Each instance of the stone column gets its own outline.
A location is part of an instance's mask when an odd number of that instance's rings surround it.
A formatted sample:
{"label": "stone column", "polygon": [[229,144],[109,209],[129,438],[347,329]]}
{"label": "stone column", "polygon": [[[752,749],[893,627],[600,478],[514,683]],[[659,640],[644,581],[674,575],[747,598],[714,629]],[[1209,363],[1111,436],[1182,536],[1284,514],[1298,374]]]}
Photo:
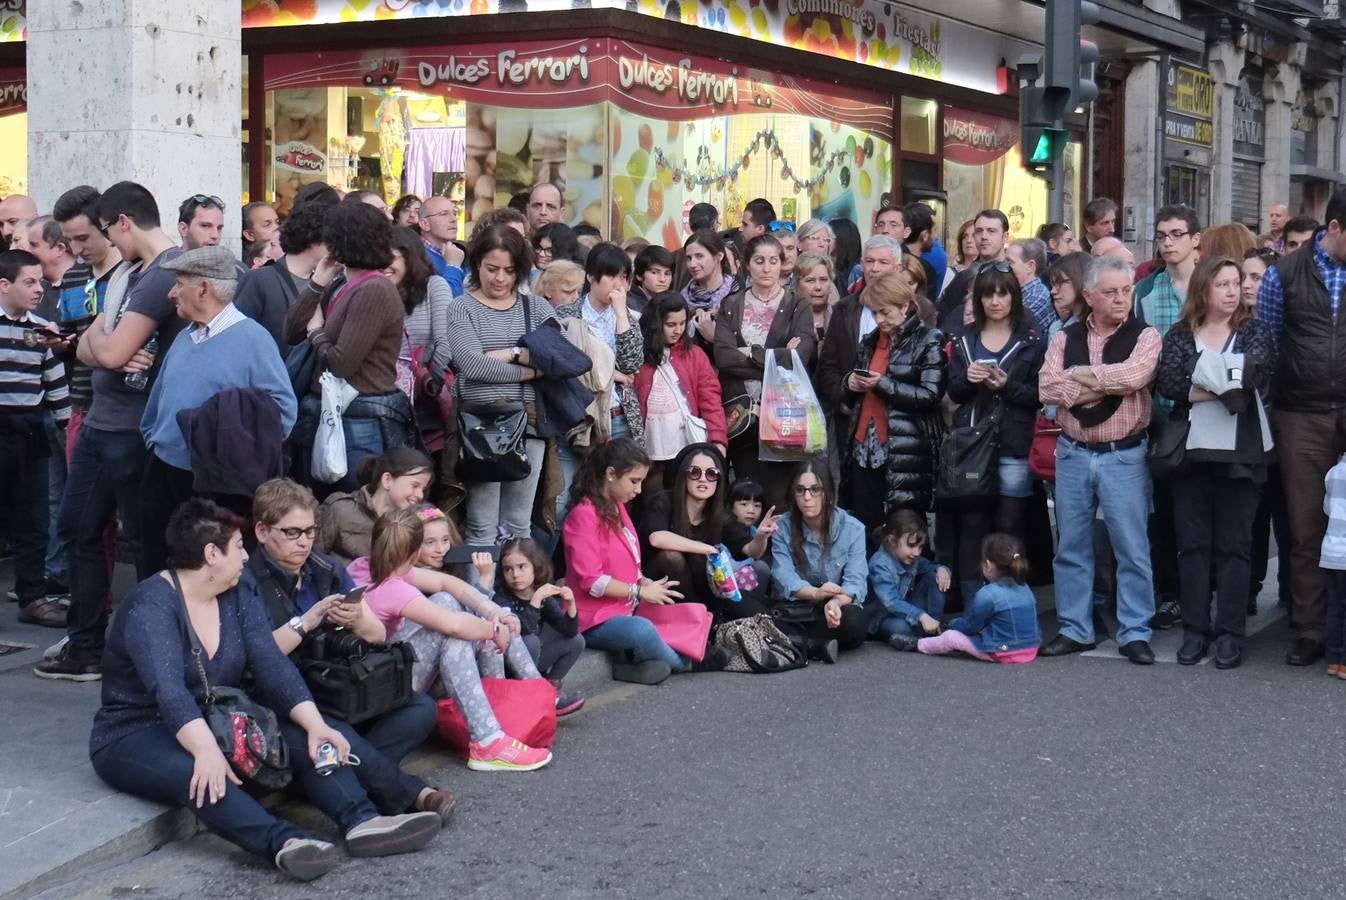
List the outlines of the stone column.
{"label": "stone column", "polygon": [[[1276,64],[1275,76],[1266,78],[1264,85],[1264,97],[1266,118],[1265,137],[1266,161],[1262,170],[1262,199],[1265,210],[1276,204],[1288,204],[1290,192],[1292,110],[1300,88],[1300,68],[1298,62],[1303,56],[1304,44],[1297,44],[1292,52],[1290,61]],[[1291,215],[1295,215],[1298,210],[1291,209]]]}
{"label": "stone column", "polygon": [[1211,207],[1210,222],[1201,224],[1206,225],[1230,222],[1232,214],[1233,147],[1234,101],[1244,63],[1245,52],[1230,41],[1221,41],[1210,47],[1209,66],[1215,83],[1214,134],[1211,186]]}
{"label": "stone column", "polygon": [[132,180],[149,187],[158,201],[165,230],[175,235],[178,204],[195,193],[217,195],[226,202],[226,241],[236,247],[239,233],[241,90],[241,4],[219,0],[46,0],[28,5],[29,188],[39,210],[49,210],[61,192],[83,182],[102,189],[119,180]]}
{"label": "stone column", "polygon": [[1152,238],[1158,193],[1162,176],[1162,145],[1159,140],[1163,124],[1161,95],[1164,75],[1158,60],[1140,59],[1135,61],[1126,81],[1124,123],[1125,158],[1129,161],[1125,171],[1122,209],[1119,219],[1119,230],[1124,238],[1128,209],[1134,213],[1135,240],[1129,244],[1138,260],[1148,259],[1152,254]]}

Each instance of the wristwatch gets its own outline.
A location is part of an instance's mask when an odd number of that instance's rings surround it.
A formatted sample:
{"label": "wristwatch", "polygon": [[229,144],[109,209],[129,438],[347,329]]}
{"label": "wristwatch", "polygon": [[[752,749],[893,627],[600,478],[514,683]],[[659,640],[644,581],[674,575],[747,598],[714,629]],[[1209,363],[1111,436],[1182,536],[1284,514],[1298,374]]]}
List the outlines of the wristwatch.
{"label": "wristwatch", "polygon": [[512,349],[511,363],[518,364],[520,359],[521,353],[521,348],[515,345]]}
{"label": "wristwatch", "polygon": [[298,616],[294,616],[287,622],[287,626],[295,632],[301,639],[305,637],[307,633],[307,629],[304,624],[302,617]]}

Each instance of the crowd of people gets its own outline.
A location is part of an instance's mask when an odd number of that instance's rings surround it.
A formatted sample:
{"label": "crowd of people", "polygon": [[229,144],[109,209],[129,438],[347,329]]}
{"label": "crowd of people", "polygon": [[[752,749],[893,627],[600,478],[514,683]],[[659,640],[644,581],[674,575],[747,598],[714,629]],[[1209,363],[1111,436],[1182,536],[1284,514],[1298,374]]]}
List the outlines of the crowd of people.
{"label": "crowd of people", "polygon": [[[807,659],[829,663],[865,643],[1014,665],[1095,648],[1115,603],[1118,651],[1134,664],[1152,664],[1151,630],[1182,626],[1178,663],[1238,667],[1274,535],[1294,639],[1285,661],[1346,678],[1346,467],[1346,344],[1337,311],[1346,277],[1346,191],[1332,196],[1322,224],[1276,207],[1265,236],[1236,224],[1203,229],[1193,209],[1168,205],[1155,214],[1156,256],[1139,267],[1115,233],[1117,204],[1101,197],[1084,208],[1080,239],[1062,222],[1012,241],[1005,213],[988,208],[957,228],[948,251],[929,205],[882,208],[867,239],[852,220],[781,222],[769,201],[754,199],[726,232],[713,205],[696,204],[683,247],[605,242],[592,226],[568,226],[562,190],[546,182],[480,219],[464,241],[449,197],[398,199],[307,184],[283,221],[265,202],[242,208],[243,260],[221,245],[226,203],[212,194],[183,200],[175,239],[161,225],[157,199],[141,184],[69,189],[44,216],[23,196],[0,201],[1,437],[19,620],[66,630],[34,672],[44,679],[103,683],[90,749],[95,770],[114,788],[193,810],[210,829],[304,880],[332,868],[335,846],[273,816],[248,793],[205,722],[219,692],[245,687],[275,714],[295,784],[336,823],[352,856],[422,848],[452,814],[453,795],[402,771],[400,761],[436,728],[438,700],[462,715],[470,770],[527,772],[550,764],[553,752],[510,733],[486,686],[505,678],[554,688],[555,715],[566,717],[585,703],[563,680],[586,647],[611,654],[614,678],[644,684],[731,665],[720,627],[767,620]],[[333,634],[372,648],[401,643],[414,649],[410,698],[355,725],[318,710],[302,665]],[[825,453],[768,453],[769,383],[779,370],[808,386],[827,432]],[[1053,582],[1059,632],[1044,643],[1033,586]],[[115,603],[110,586],[117,559],[134,564],[140,583]]]}

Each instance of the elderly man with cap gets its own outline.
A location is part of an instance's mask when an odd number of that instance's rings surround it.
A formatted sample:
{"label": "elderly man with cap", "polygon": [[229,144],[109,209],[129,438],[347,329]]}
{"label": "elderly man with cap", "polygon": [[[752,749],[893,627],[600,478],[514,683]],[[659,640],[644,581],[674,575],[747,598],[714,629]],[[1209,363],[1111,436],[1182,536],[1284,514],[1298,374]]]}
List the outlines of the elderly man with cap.
{"label": "elderly man with cap", "polygon": [[[258,397],[266,396],[278,408],[281,434],[274,439],[277,445],[294,425],[298,407],[286,370],[266,329],[240,312],[231,301],[238,283],[233,252],[223,246],[208,246],[190,250],[162,265],[175,274],[176,282],[169,295],[176,307],[178,316],[189,323],[168,349],[160,376],[154,383],[140,427],[150,454],[142,486],[142,521],[146,572],[158,571],[166,565],[165,528],[176,506],[197,494],[185,419],[206,402],[230,389],[247,389]],[[246,510],[251,499],[242,497],[238,503],[212,496],[230,506],[237,505]],[[252,444],[260,435],[235,434],[238,440]],[[255,452],[260,455],[269,448],[256,445]]]}

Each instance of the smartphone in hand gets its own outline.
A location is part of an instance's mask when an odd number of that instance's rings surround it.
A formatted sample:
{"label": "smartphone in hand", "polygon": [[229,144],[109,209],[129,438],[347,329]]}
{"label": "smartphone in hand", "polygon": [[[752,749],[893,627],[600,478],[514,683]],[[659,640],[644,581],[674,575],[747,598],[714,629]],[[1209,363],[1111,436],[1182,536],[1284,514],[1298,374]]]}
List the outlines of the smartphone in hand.
{"label": "smartphone in hand", "polygon": [[362,585],[346,593],[342,601],[342,605],[357,605],[361,603],[368,587],[367,585]]}

